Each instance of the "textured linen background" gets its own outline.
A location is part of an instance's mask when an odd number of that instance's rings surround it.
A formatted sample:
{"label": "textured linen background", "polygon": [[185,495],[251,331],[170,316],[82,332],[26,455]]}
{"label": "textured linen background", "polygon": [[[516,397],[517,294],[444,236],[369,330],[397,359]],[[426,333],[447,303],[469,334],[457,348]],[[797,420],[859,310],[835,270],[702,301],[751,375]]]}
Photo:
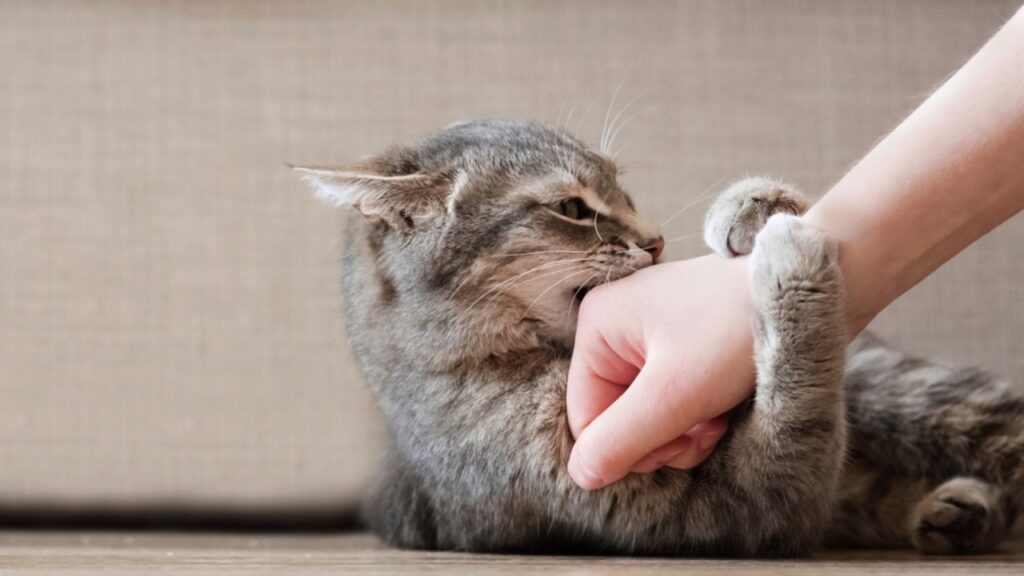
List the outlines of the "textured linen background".
{"label": "textured linen background", "polygon": [[[350,501],[366,481],[380,448],[382,427],[345,346],[336,298],[339,215],[318,203],[282,162],[344,162],[420,136],[456,120],[484,116],[564,120],[594,143],[613,94],[621,83],[616,109],[636,96],[635,117],[617,140],[628,172],[623,179],[651,220],[657,223],[709,187],[747,174],[772,173],[820,193],[985,41],[1019,4],[1008,1],[560,2],[255,2],[7,1],[0,4],[0,503],[150,504],[159,502],[232,507],[315,505]],[[1019,216],[957,258],[887,311],[875,327],[903,345],[956,362],[976,363],[1024,381],[1024,356],[1021,352],[1024,221]],[[698,231],[703,202],[665,228],[669,238]],[[697,236],[671,244],[673,259],[704,252]]]}

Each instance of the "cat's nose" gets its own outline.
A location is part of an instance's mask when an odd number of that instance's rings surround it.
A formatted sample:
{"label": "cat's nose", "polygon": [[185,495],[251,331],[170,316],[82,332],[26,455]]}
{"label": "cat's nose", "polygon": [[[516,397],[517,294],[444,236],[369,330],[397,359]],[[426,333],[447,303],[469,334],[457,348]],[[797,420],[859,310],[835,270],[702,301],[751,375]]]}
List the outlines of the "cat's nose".
{"label": "cat's nose", "polygon": [[657,236],[659,237],[645,241],[642,245],[646,251],[652,255],[652,259],[655,263],[661,255],[664,249],[665,243],[663,236]]}

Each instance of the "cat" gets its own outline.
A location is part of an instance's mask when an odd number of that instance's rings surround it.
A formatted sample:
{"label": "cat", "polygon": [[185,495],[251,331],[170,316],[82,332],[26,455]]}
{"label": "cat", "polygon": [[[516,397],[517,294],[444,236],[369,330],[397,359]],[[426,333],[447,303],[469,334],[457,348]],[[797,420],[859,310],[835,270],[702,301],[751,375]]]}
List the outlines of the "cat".
{"label": "cat", "polygon": [[370,526],[388,543],[407,548],[499,552],[762,556],[801,555],[822,545],[873,547],[914,546],[925,553],[977,553],[992,549],[1011,528],[1024,495],[1024,397],[1007,383],[973,369],[953,369],[894,350],[872,334],[863,334],[849,345],[842,313],[843,283],[833,243],[799,218],[809,203],[793,187],[765,178],[748,178],[726,189],[708,213],[704,238],[722,256],[750,255],[757,375],[755,396],[733,413],[728,433],[706,461],[692,470],[663,469],[647,474],[634,474],[595,492],[582,491],[568,476],[566,464],[573,441],[566,421],[565,390],[578,306],[589,289],[658,262],[663,243],[657,231],[643,221],[617,181],[616,163],[563,130],[532,122],[482,120],[456,124],[415,145],[399,147],[344,169],[296,167],[327,203],[355,209],[347,225],[342,281],[347,329],[354,353],[390,427],[393,449],[365,513]]}

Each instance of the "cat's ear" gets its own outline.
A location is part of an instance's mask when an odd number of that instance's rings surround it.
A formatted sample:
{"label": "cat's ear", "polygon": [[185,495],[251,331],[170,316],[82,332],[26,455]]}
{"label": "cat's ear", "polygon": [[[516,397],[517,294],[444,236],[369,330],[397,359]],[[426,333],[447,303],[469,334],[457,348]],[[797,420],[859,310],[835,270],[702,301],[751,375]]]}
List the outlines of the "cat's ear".
{"label": "cat's ear", "polygon": [[330,205],[352,207],[369,219],[383,221],[397,229],[411,229],[420,223],[442,215],[446,210],[448,197],[451,192],[453,178],[446,174],[425,174],[385,175],[371,169],[357,167],[350,169],[289,165],[314,187],[317,197]]}

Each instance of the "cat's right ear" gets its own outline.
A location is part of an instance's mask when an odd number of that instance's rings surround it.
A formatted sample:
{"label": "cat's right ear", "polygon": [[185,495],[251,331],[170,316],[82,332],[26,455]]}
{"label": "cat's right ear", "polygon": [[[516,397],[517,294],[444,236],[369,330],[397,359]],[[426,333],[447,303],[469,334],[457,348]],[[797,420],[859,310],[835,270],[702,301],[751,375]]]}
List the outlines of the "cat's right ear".
{"label": "cat's right ear", "polygon": [[446,209],[446,201],[451,190],[452,178],[444,174],[381,175],[371,170],[349,169],[289,165],[314,187],[317,197],[330,205],[352,207],[369,219],[383,221],[397,229],[412,229],[420,223],[442,215]]}

